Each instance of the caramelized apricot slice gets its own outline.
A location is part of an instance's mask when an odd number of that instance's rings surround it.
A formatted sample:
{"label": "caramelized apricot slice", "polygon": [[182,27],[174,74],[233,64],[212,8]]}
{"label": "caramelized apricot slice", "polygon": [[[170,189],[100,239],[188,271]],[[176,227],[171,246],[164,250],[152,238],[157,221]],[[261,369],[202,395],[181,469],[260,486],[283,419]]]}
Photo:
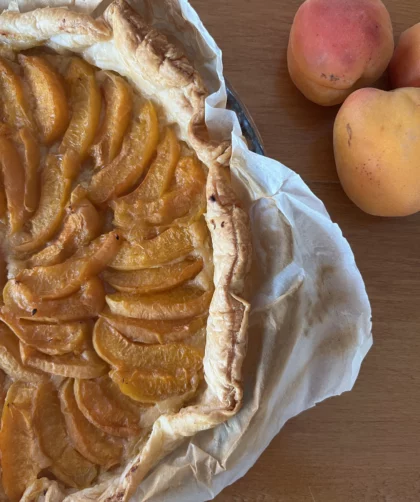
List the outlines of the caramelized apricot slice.
{"label": "caramelized apricot slice", "polygon": [[33,256],[27,262],[27,266],[32,267],[51,266],[66,260],[80,248],[88,244],[93,239],[99,235],[101,227],[101,218],[98,212],[92,204],[86,199],[83,199],[71,205],[64,220],[62,229],[53,242]]}
{"label": "caramelized apricot slice", "polygon": [[161,226],[168,225],[180,218],[184,221],[198,219],[205,210],[205,176],[198,160],[194,157],[184,157],[178,163],[175,173],[183,172],[182,183],[175,183],[168,192],[154,199],[133,196],[142,188],[143,184],[133,193],[116,201],[115,206],[114,222],[119,227],[132,228],[140,225],[144,227],[151,226]]}
{"label": "caramelized apricot slice", "polygon": [[129,271],[155,267],[185,256],[194,250],[194,240],[189,229],[184,227],[172,227],[158,235],[157,237],[137,243],[124,241],[119,251],[109,265],[112,269]]}
{"label": "caramelized apricot slice", "polygon": [[37,382],[43,380],[43,375],[38,371],[26,366],[22,361],[19,349],[19,340],[5,324],[0,323],[0,368],[6,373],[14,379],[29,382]]}
{"label": "caramelized apricot slice", "polygon": [[2,415],[2,425],[0,433],[0,445],[3,488],[9,500],[14,501],[19,501],[27,487],[36,480],[38,474],[41,470],[49,465],[49,460],[40,452],[37,436],[33,428],[34,401],[37,390],[35,386],[18,380],[12,384],[8,391],[6,401]]}
{"label": "caramelized apricot slice", "polygon": [[163,227],[175,223],[187,223],[198,219],[205,211],[205,206],[204,185],[201,189],[191,188],[186,188],[178,190],[174,190],[165,194],[159,199],[155,201],[142,203],[138,203],[135,209],[136,213],[126,213],[122,224],[119,220],[115,220],[115,224],[122,227],[133,228],[137,226],[146,227]]}
{"label": "caramelized apricot slice", "polygon": [[131,205],[138,201],[149,201],[155,199],[160,198],[168,188],[173,177],[175,169],[179,160],[181,149],[178,141],[174,132],[171,128],[167,128],[164,137],[157,150],[157,157],[150,167],[145,178],[138,188],[131,194],[119,200]]}
{"label": "caramelized apricot slice", "polygon": [[2,300],[3,294],[3,289],[7,281],[7,264],[5,259],[4,252],[1,248],[0,250],[0,301]]}
{"label": "caramelized apricot slice", "polygon": [[35,348],[20,342],[20,351],[21,357],[25,364],[30,367],[44,372],[65,377],[77,378],[84,379],[95,378],[104,374],[107,370],[107,366],[97,355],[92,349],[87,349],[78,354],[74,353],[69,353],[58,355],[50,355],[40,352]]}
{"label": "caramelized apricot slice", "polygon": [[31,295],[26,291],[24,285],[12,280],[8,281],[3,292],[4,303],[10,312],[20,318],[33,321],[39,321],[49,323],[56,323],[83,320],[95,317],[102,311],[105,303],[105,292],[102,282],[99,278],[95,277],[86,282],[79,291],[68,297],[51,300],[46,300],[40,303],[35,304],[27,303],[27,297]]}
{"label": "caramelized apricot slice", "polygon": [[27,287],[21,291],[28,291],[29,295],[27,298],[28,302],[38,303],[41,300],[51,300],[65,297],[77,291],[83,283],[100,273],[114,257],[118,251],[121,241],[117,233],[113,231],[103,235],[80,250],[72,257],[60,264],[44,267],[38,267],[31,269],[25,269],[18,273],[15,280]]}
{"label": "caramelized apricot slice", "polygon": [[18,60],[24,71],[24,75],[28,84],[34,104],[34,117],[37,123],[41,136],[43,142],[48,145],[58,140],[65,132],[69,122],[69,113],[66,94],[62,78],[50,63],[44,58],[37,56],[29,56],[19,55]]}
{"label": "caramelized apricot slice", "polygon": [[26,344],[34,347],[38,350],[46,354],[53,355],[59,355],[71,352],[82,352],[88,342],[91,331],[90,324],[82,321],[56,324],[50,324],[27,321],[19,319],[6,310],[8,309],[3,309],[0,318],[13,332],[20,340]]}
{"label": "caramelized apricot slice", "polygon": [[60,148],[60,153],[66,153],[69,149],[77,153],[81,161],[85,159],[89,148],[93,142],[100,119],[101,107],[101,94],[96,79],[94,67],[89,64],[82,59],[75,57],[72,58],[66,74],[66,80],[70,87],[70,98],[72,105],[72,113],[70,123],[63,138]]}
{"label": "caramelized apricot slice", "polygon": [[212,296],[212,291],[203,291],[202,289],[190,286],[182,286],[169,291],[147,295],[120,293],[111,294],[106,296],[106,301],[110,309],[113,314],[141,319],[158,320],[185,319],[191,317],[207,314]]}
{"label": "caramelized apricot slice", "polygon": [[74,383],[74,391],[76,400],[79,408],[88,421],[96,427],[104,432],[115,436],[124,437],[138,436],[141,432],[141,415],[145,408],[123,394],[115,383],[107,375],[105,376],[91,380],[80,380],[76,379]]}
{"label": "caramelized apricot slice", "polygon": [[167,344],[163,345],[148,345],[138,344],[127,339],[111,326],[104,319],[100,318],[95,325],[93,336],[93,342],[95,350],[100,357],[116,368],[131,370],[138,368],[145,372],[159,372],[167,374],[177,375],[181,369],[194,374],[202,368],[202,355],[198,350],[191,346],[178,343]]}
{"label": "caramelized apricot slice", "polygon": [[187,258],[186,260],[165,266],[156,268],[144,269],[133,271],[118,271],[110,269],[103,272],[104,279],[116,290],[122,292],[134,292],[142,294],[167,290],[171,289],[195,277],[203,269],[203,263],[202,259]]}
{"label": "caramelized apricot slice", "polygon": [[133,341],[148,344],[165,343],[181,341],[192,336],[201,330],[206,324],[207,317],[203,316],[184,320],[168,320],[164,321],[160,320],[156,321],[141,319],[129,318],[112,314],[107,307],[99,316],[103,318],[118,331],[127,338]]}
{"label": "caramelized apricot slice", "polygon": [[25,96],[23,85],[19,76],[13,71],[11,64],[0,56],[0,112],[2,120],[16,130],[22,127],[28,127],[34,131],[33,121],[29,104]]}
{"label": "caramelized apricot slice", "polygon": [[93,463],[103,466],[107,469],[120,462],[123,451],[123,445],[122,441],[103,432],[88,421],[78,407],[75,397],[73,380],[68,379],[61,386],[59,392],[59,396],[61,404],[61,409],[65,419],[68,434],[73,447],[87,459]]}
{"label": "caramelized apricot slice", "polygon": [[157,157],[151,165],[143,181],[136,190],[129,194],[116,200],[114,204],[114,218],[116,226],[126,226],[131,224],[132,220],[131,216],[136,212],[137,205],[142,201],[149,201],[160,198],[168,187],[172,179],[180,154],[180,146],[172,129],[168,128],[165,133],[164,137],[157,149]]}
{"label": "caramelized apricot slice", "polygon": [[9,378],[1,369],[0,372],[0,414],[2,412],[6,396],[9,386]]}
{"label": "caramelized apricot slice", "polygon": [[97,470],[95,466],[74,449],[70,443],[66,430],[66,424],[61,410],[60,403],[57,392],[53,385],[49,383],[43,385],[37,395],[34,417],[34,422],[39,438],[40,446],[43,452],[51,461],[50,471],[61,481],[72,487],[80,489],[89,486],[95,478],[97,474]]}
{"label": "caramelized apricot slice", "polygon": [[24,192],[24,207],[29,213],[33,213],[37,209],[39,201],[40,193],[39,179],[40,151],[36,138],[28,128],[21,128],[17,135],[21,150],[21,157],[23,160],[24,171],[25,175]]}
{"label": "caramelized apricot slice", "polygon": [[[0,136],[4,137],[8,140],[13,140],[13,144],[19,154],[21,163],[23,167],[24,185],[24,209],[29,213],[34,212],[38,204],[39,198],[39,177],[38,173],[40,161],[40,150],[36,139],[31,131],[28,127],[23,127],[16,132],[4,124],[0,124]],[[22,178],[22,174],[18,174],[18,178]]]}
{"label": "caramelized apricot slice", "polygon": [[7,214],[7,202],[4,185],[2,178],[1,176],[0,178],[0,218],[3,219]]}
{"label": "caramelized apricot slice", "polygon": [[195,392],[201,380],[201,375],[195,374],[191,375],[184,371],[180,371],[176,376],[168,374],[153,374],[137,369],[133,371],[121,370],[113,370],[109,373],[111,378],[119,387],[121,392],[133,399],[143,403],[156,403],[175,396],[180,396]]}
{"label": "caramelized apricot slice", "polygon": [[63,160],[58,156],[49,154],[46,159],[41,178],[42,179],[41,188],[40,200],[38,208],[30,222],[31,230],[29,235],[24,234],[14,243],[15,250],[21,253],[34,251],[44,246],[57,230],[62,221],[66,205],[70,196],[71,181],[63,176]]}
{"label": "caramelized apricot slice", "polygon": [[18,152],[11,139],[4,136],[0,136],[0,164],[3,176],[4,187],[7,203],[7,207],[9,215],[9,220],[11,232],[14,233],[22,228],[25,218],[24,202],[25,184],[25,175],[23,166]]}
{"label": "caramelized apricot slice", "polygon": [[110,163],[117,155],[121,147],[126,130],[130,121],[132,106],[132,98],[131,89],[122,77],[109,72],[105,72],[106,78],[103,88],[106,106],[105,115],[94,144],[91,149],[91,153],[95,161],[96,168],[100,168]]}
{"label": "caramelized apricot slice", "polygon": [[133,119],[124,140],[121,151],[117,157],[108,165],[98,172],[93,175],[89,188],[89,197],[92,202],[96,204],[101,204],[121,195],[129,190],[137,182],[148,165],[156,149],[159,133],[158,121],[155,109],[151,102],[147,102]]}

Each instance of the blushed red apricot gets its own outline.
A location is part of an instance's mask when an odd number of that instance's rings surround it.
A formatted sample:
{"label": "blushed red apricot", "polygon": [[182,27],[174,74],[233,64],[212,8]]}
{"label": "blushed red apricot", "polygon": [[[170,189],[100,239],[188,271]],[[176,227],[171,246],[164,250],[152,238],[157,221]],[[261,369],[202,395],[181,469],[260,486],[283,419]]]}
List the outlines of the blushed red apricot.
{"label": "blushed red apricot", "polygon": [[402,33],[398,43],[389,67],[389,71],[390,81],[393,88],[410,87],[420,87],[420,22]]}
{"label": "blushed red apricot", "polygon": [[307,0],[300,7],[294,19],[290,34],[288,50],[288,67],[292,80],[302,93],[313,102],[326,106],[342,103],[349,94],[355,90],[372,84],[383,74],[392,56],[394,46],[392,25],[389,14],[381,0]]}

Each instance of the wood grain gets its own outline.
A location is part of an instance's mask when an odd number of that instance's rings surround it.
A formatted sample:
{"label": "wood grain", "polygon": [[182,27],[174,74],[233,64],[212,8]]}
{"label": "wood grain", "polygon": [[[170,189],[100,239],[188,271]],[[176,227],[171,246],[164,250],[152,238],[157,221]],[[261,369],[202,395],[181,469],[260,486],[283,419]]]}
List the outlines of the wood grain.
{"label": "wood grain", "polygon": [[[420,502],[420,277],[420,214],[405,219],[387,219],[370,217],[359,210],[347,199],[337,180],[332,150],[332,127],[337,108],[324,109],[308,102],[291,83],[286,68],[286,51],[289,29],[301,0],[190,0],[224,52],[225,73],[249,109],[261,132],[268,155],[279,160],[300,174],[322,200],[352,246],[372,303],[375,344],[363,365],[359,380],[352,392],[329,400],[295,418],[287,424],[247,475],[217,497],[217,502]],[[420,21],[420,2],[416,0],[384,0],[391,13],[396,37],[405,29]]]}

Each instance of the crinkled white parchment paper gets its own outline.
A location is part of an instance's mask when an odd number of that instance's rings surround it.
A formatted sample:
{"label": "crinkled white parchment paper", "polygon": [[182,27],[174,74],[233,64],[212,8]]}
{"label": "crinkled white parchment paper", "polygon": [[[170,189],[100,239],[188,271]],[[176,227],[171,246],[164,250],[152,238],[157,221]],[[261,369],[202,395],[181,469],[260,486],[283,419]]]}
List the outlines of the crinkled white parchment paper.
{"label": "crinkled white parchment paper", "polygon": [[[249,211],[252,227],[254,254],[250,291],[252,307],[249,332],[249,349],[244,370],[244,406],[237,416],[215,429],[200,433],[175,451],[153,470],[140,486],[133,499],[137,501],[170,502],[198,502],[210,500],[224,488],[246,473],[287,420],[327,398],[352,389],[363,359],[371,346],[371,311],[364,285],[350,248],[337,225],[333,224],[321,201],[312,193],[299,176],[278,162],[250,152],[241,137],[240,127],[236,115],[226,109],[226,94],[220,50],[187,0],[132,0],[132,4],[151,22],[173,40],[178,39],[213,93],[207,98],[206,119],[211,133],[218,139],[233,138],[232,170],[236,190]],[[18,2],[21,9],[26,10],[40,5],[65,4],[72,8],[89,12],[100,2],[93,0],[23,0]],[[108,1],[100,4],[95,13],[101,13]]]}

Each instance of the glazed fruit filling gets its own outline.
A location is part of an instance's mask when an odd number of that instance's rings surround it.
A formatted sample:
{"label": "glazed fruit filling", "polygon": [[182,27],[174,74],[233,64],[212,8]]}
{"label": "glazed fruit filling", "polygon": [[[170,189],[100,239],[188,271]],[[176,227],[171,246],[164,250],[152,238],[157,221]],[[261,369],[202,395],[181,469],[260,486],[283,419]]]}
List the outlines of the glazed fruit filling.
{"label": "glazed fruit filling", "polygon": [[2,294],[0,332],[0,395],[2,410],[0,445],[3,489],[10,500],[18,500],[29,485],[42,475],[78,489],[90,486],[105,471],[124,462],[163,410],[176,411],[194,396],[203,379],[203,360],[207,314],[213,291],[211,245],[204,217],[206,169],[187,145],[177,139],[176,127],[166,123],[160,106],[141,95],[121,75],[99,70],[78,57],[66,57],[31,49],[13,61],[0,58],[0,227],[2,246],[0,252],[0,277]]}

